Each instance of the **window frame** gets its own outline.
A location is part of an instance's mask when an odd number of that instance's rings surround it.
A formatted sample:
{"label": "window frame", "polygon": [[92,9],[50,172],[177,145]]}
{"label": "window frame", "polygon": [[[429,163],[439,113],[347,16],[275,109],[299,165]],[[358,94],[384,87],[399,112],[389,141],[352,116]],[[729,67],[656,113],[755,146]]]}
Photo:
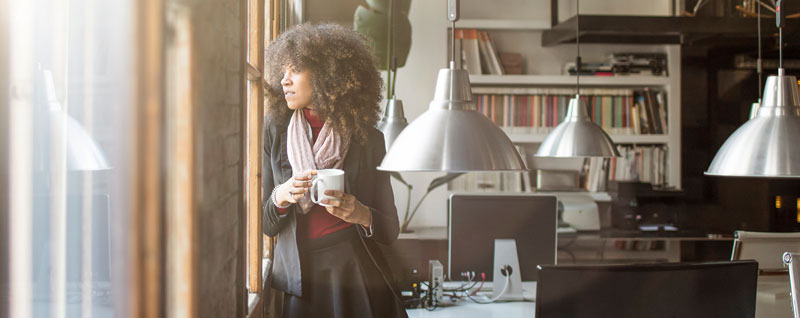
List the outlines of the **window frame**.
{"label": "window frame", "polygon": [[247,44],[245,63],[245,82],[246,88],[245,105],[245,125],[246,129],[245,148],[245,205],[247,224],[246,238],[247,260],[247,289],[249,293],[261,293],[263,286],[263,274],[264,245],[262,225],[262,192],[261,171],[262,155],[261,146],[263,138],[262,134],[264,111],[264,90],[265,86],[264,73],[264,54],[266,26],[265,22],[266,6],[266,0],[247,0],[247,22],[246,26]]}

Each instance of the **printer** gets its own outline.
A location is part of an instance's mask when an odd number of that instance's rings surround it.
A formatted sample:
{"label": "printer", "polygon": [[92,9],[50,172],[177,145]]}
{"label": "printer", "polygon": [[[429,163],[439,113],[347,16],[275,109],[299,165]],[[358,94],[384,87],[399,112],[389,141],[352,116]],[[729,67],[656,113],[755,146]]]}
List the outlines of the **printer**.
{"label": "printer", "polygon": [[587,193],[569,193],[567,194],[556,194],[557,199],[559,223],[563,222],[578,231],[600,231],[600,225],[599,209],[595,200]]}

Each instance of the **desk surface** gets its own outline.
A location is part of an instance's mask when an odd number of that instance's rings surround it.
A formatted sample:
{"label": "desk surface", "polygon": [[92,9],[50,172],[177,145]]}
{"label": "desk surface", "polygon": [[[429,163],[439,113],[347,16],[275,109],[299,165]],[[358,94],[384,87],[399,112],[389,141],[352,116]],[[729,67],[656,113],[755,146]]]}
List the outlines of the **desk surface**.
{"label": "desk surface", "polygon": [[440,307],[433,311],[429,311],[425,309],[414,309],[408,310],[409,318],[458,318],[481,317],[501,318],[524,317],[534,317],[535,313],[535,302],[514,302],[487,304],[479,304],[469,301],[463,301],[455,305]]}
{"label": "desk surface", "polygon": [[[703,234],[691,233],[691,235],[683,235],[687,232],[653,232],[614,230],[603,230],[596,232],[560,233],[557,237],[566,239],[575,238],[579,240],[617,239],[624,240],[654,240],[677,241],[733,241],[732,235],[708,234]],[[411,233],[401,233],[398,239],[421,240],[447,240],[447,227],[423,227],[411,229],[415,231]]]}
{"label": "desk surface", "polygon": [[[440,307],[433,311],[429,311],[425,309],[412,309],[407,311],[410,318],[438,318],[505,317],[512,318],[519,317],[531,318],[535,316],[535,302],[513,302],[486,304],[479,304],[469,301],[461,301],[448,306]],[[788,276],[759,276],[756,299],[756,318],[792,318],[791,302],[788,295],[789,289],[789,280]]]}

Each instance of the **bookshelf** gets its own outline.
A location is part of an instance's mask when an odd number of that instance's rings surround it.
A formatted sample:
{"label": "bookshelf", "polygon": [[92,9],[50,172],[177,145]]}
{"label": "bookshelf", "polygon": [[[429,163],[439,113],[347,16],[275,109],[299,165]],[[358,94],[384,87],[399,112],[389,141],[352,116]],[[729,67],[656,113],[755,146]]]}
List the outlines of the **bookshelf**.
{"label": "bookshelf", "polygon": [[458,21],[458,28],[466,28],[488,30],[543,30],[551,28],[548,22],[537,20],[517,20],[495,19],[463,19]]}
{"label": "bookshelf", "polygon": [[[635,135],[616,135],[612,134],[610,136],[615,143],[632,144],[669,144],[669,140],[670,136],[667,134],[657,134]],[[546,134],[515,133],[510,132],[506,129],[504,129],[511,140],[515,143],[542,143],[546,137]]]}
{"label": "bookshelf", "polygon": [[[463,19],[456,23],[456,29],[474,29],[488,32],[494,47],[498,52],[512,52],[521,54],[524,61],[523,74],[505,75],[471,74],[470,79],[474,92],[489,92],[493,89],[500,91],[511,88],[530,89],[551,89],[574,90],[576,83],[576,76],[564,75],[564,64],[575,60],[575,44],[556,44],[546,47],[541,44],[543,35],[550,30],[550,21],[546,19],[537,19],[523,20],[513,17],[506,19],[498,16],[497,12],[514,12],[518,2],[514,1],[505,1],[506,5],[496,8],[490,18],[463,15]],[[680,45],[671,44],[653,44],[639,45],[610,43],[581,45],[581,53],[584,63],[600,61],[612,53],[619,52],[654,53],[662,53],[666,55],[667,63],[666,75],[643,75],[581,76],[582,95],[586,96],[583,90],[602,89],[612,90],[617,89],[643,90],[645,89],[663,92],[665,113],[668,119],[663,133],[653,134],[609,134],[616,144],[628,146],[662,147],[667,149],[664,173],[666,180],[666,186],[681,189],[681,87],[680,83],[681,71]],[[509,127],[502,127],[512,141],[526,151],[526,156],[531,157],[537,147],[547,136],[547,132],[520,132]],[[447,34],[452,31],[447,27]],[[537,164],[542,160],[536,159]]]}
{"label": "bookshelf", "polygon": [[[559,75],[470,75],[470,81],[472,85],[477,85],[482,86],[487,85],[534,86],[549,86],[564,87],[575,86],[576,80],[575,76]],[[666,76],[651,76],[632,75],[628,76],[581,76],[581,86],[592,87],[662,87],[670,85],[670,78]]]}

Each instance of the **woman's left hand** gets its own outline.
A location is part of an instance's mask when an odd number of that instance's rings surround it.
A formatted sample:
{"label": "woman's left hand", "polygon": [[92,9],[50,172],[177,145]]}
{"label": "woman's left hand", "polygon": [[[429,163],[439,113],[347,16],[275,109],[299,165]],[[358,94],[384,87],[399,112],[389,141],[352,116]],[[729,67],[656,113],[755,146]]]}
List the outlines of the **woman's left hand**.
{"label": "woman's left hand", "polygon": [[331,206],[324,206],[329,213],[349,223],[359,224],[369,229],[371,222],[371,211],[352,195],[336,190],[326,190],[325,195],[337,198],[335,199],[323,199],[322,202]]}

